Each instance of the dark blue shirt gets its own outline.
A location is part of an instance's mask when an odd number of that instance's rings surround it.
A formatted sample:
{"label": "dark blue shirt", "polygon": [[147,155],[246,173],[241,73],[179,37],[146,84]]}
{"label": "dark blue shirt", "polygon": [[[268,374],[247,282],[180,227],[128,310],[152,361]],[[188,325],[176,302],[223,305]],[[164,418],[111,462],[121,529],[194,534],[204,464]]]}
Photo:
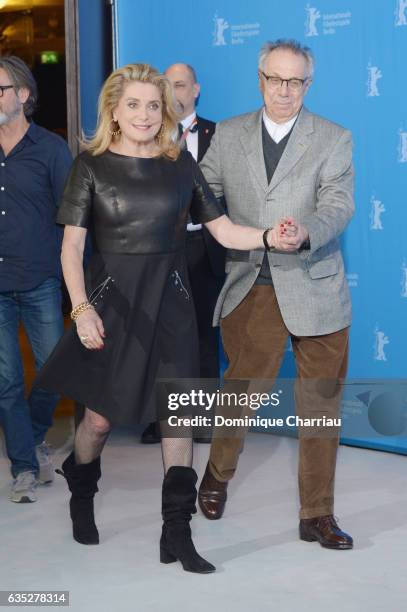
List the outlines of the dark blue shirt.
{"label": "dark blue shirt", "polygon": [[60,260],[61,230],[55,223],[57,208],[72,161],[72,157],[66,142],[59,136],[31,122],[25,135],[6,157],[0,146],[0,291],[21,291],[33,289],[48,278],[61,276]]}

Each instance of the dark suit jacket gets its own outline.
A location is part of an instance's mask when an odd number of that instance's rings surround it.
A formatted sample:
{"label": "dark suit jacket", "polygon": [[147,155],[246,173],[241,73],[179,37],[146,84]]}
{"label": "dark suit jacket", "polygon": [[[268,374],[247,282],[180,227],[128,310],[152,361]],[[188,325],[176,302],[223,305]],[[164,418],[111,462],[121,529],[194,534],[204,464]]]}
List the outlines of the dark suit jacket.
{"label": "dark suit jacket", "polygon": [[[225,249],[216,241],[205,227],[203,227],[203,235],[207,251],[213,274],[219,278],[223,278],[225,273]],[[213,122],[197,116],[198,134],[198,155],[197,162],[199,163],[204,156],[210,144],[212,136],[215,132],[216,124]]]}

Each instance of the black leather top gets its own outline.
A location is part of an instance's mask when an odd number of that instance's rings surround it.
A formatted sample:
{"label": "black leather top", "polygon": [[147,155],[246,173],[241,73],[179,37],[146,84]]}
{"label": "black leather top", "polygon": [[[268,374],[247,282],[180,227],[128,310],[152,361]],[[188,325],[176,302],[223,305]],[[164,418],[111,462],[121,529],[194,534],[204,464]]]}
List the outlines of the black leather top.
{"label": "black leather top", "polygon": [[164,253],[178,250],[184,246],[188,212],[195,223],[205,223],[220,217],[224,212],[209,188],[198,166],[188,151],[182,151],[175,162],[162,157],[154,158],[130,157],[107,151],[96,157],[87,152],[81,153],[74,162],[57,216],[57,223],[82,227],[91,229],[95,249],[102,252],[123,253]]}

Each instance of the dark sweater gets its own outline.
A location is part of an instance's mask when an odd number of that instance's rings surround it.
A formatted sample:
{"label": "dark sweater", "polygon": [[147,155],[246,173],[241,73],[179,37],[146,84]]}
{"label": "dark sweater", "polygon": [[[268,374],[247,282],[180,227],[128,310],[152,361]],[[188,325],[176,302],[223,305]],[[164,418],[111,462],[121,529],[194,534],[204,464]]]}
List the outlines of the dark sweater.
{"label": "dark sweater", "polygon": [[[271,181],[291,134],[292,130],[277,144],[270,136],[263,121],[262,126],[262,137],[263,151],[267,177],[268,183]],[[266,252],[264,256],[261,269],[255,284],[272,284],[272,278],[269,264]]]}

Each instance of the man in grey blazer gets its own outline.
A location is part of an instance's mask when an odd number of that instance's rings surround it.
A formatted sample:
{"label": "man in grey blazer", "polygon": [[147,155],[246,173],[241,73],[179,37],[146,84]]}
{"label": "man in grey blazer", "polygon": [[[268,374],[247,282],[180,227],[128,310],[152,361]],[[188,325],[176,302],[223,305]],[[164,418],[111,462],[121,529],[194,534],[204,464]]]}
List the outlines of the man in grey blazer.
{"label": "man in grey blazer", "polygon": [[[225,376],[226,380],[257,379],[273,381],[278,373],[287,342],[290,337],[297,367],[297,377],[295,394],[297,415],[305,418],[322,416],[337,418],[340,405],[340,381],[346,376],[351,305],[339,240],[354,211],[353,194],[352,138],[349,131],[310,112],[303,105],[303,99],[312,82],[313,60],[310,50],[296,41],[280,40],[264,45],[259,56],[259,84],[265,104],[260,110],[219,123],[209,149],[201,164],[204,175],[217,197],[226,197],[230,217],[234,223],[270,228],[268,238],[273,248],[248,252],[228,251],[226,267],[227,278],[217,303],[214,322],[220,324],[229,365]],[[307,541],[318,541],[324,548],[349,549],[353,546],[352,538],[340,530],[333,515],[335,465],[339,436],[338,428],[299,429],[300,539]],[[200,488],[199,499],[200,506],[207,519],[221,518],[225,506],[227,484],[235,472],[243,437],[214,436],[208,465]]]}

